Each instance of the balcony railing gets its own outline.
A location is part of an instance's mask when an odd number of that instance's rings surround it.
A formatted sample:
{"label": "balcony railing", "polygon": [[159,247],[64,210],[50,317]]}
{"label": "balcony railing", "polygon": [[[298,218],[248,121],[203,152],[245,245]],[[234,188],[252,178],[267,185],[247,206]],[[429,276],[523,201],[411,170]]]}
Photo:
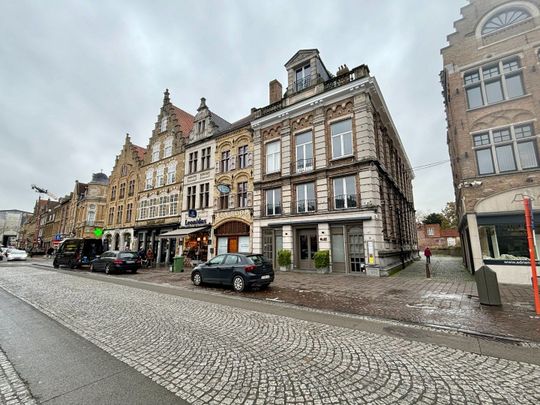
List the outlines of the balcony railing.
{"label": "balcony railing", "polygon": [[335,77],[329,80],[324,83],[324,92],[332,89],[343,85],[356,80],[369,76],[369,68],[365,65],[361,65],[354,68],[348,72],[341,75]]}
{"label": "balcony railing", "polygon": [[314,167],[314,161],[313,157],[308,159],[300,159],[295,162],[292,164],[292,168],[295,173],[301,173],[305,172],[312,171]]}
{"label": "balcony railing", "polygon": [[312,200],[301,200],[297,201],[297,213],[305,213],[312,212],[316,211],[316,200],[314,199]]}
{"label": "balcony railing", "polygon": [[266,210],[264,214],[266,216],[281,215],[282,211],[281,206],[281,204],[266,204]]}
{"label": "balcony railing", "polygon": [[337,195],[333,197],[334,210],[335,209],[346,209],[355,208],[359,207],[359,196],[355,194],[346,194],[342,195]]}

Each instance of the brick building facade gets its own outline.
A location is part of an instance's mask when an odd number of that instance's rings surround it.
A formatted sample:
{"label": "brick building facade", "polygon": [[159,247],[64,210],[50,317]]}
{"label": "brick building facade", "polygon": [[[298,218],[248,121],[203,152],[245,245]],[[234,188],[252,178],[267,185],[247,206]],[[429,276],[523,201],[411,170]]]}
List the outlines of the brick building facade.
{"label": "brick building facade", "polygon": [[514,283],[530,283],[530,272],[527,265],[528,251],[521,199],[526,194],[534,198],[533,204],[536,220],[540,221],[540,177],[537,136],[540,125],[537,121],[540,111],[540,1],[473,0],[461,9],[462,18],[454,23],[455,32],[448,36],[448,46],[442,49],[443,63],[441,78],[448,125],[447,138],[452,167],[457,209],[466,265],[472,272],[486,263],[498,273],[499,281]]}

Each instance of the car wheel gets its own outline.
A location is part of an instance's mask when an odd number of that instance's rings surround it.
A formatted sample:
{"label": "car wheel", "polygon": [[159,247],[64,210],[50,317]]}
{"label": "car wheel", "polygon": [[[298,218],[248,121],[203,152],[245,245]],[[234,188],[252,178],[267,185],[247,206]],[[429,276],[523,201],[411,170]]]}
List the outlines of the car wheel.
{"label": "car wheel", "polygon": [[53,267],[56,269],[60,268],[59,267],[58,263],[55,261],[53,263]]}
{"label": "car wheel", "polygon": [[131,270],[132,275],[133,274],[137,273],[137,269],[132,269],[134,270]]}
{"label": "car wheel", "polygon": [[197,272],[194,273],[192,277],[192,281],[195,286],[199,286],[202,285],[202,278],[201,273],[197,271]]}
{"label": "car wheel", "polygon": [[76,263],[74,261],[70,261],[69,264],[69,268],[71,269],[75,269],[76,267]]}
{"label": "car wheel", "polygon": [[244,278],[242,276],[238,275],[233,278],[233,287],[234,291],[239,292],[240,292],[244,291],[246,287]]}
{"label": "car wheel", "polygon": [[107,274],[111,274],[112,270],[110,264],[107,264],[105,267],[105,273]]}

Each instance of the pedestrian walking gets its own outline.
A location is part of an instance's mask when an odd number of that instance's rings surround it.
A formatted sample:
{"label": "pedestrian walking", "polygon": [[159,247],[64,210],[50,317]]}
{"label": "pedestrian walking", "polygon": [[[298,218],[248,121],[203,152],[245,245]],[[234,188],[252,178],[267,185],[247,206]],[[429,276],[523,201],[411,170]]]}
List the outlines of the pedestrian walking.
{"label": "pedestrian walking", "polygon": [[146,253],[146,258],[148,262],[148,267],[150,267],[153,265],[154,253],[151,247],[149,247]]}
{"label": "pedestrian walking", "polygon": [[430,259],[432,255],[432,254],[429,247],[426,247],[424,251],[424,255],[426,258],[426,263],[430,264]]}

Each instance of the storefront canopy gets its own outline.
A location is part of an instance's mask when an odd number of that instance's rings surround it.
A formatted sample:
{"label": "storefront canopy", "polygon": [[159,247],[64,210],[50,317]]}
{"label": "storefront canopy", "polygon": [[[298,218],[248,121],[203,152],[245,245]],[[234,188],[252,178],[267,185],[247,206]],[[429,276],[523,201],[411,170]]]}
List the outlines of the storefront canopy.
{"label": "storefront canopy", "polygon": [[181,237],[207,229],[209,227],[198,227],[194,228],[182,228],[164,233],[160,235],[159,234],[159,238],[172,238]]}

